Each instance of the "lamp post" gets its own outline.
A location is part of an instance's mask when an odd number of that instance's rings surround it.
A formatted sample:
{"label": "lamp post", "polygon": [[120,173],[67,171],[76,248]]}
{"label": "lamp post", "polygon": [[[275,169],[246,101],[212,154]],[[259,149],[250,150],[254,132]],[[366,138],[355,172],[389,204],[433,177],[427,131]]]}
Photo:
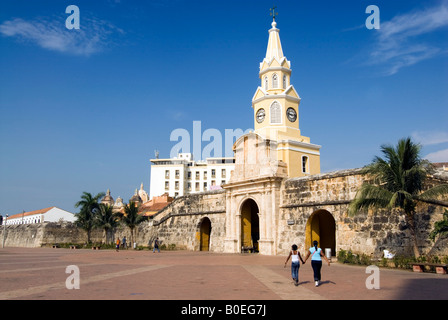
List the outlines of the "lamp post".
{"label": "lamp post", "polygon": [[4,225],[3,230],[3,237],[2,248],[6,247],[5,246],[6,234],[6,225],[8,217],[8,215],[7,213],[3,224]]}

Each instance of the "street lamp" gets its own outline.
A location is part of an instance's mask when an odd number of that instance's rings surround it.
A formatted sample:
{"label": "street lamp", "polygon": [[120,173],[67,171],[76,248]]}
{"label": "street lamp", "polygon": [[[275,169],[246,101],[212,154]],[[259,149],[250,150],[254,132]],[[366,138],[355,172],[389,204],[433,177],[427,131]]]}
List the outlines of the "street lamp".
{"label": "street lamp", "polygon": [[6,233],[6,225],[8,217],[8,215],[7,213],[3,224],[4,225],[3,232],[3,237],[2,248],[6,247],[5,246],[5,241],[6,237],[5,239]]}

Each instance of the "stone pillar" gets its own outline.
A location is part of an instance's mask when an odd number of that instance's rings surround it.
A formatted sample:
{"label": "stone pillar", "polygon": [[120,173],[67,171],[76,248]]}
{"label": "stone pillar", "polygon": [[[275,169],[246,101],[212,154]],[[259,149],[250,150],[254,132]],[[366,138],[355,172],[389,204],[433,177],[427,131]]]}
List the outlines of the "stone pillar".
{"label": "stone pillar", "polygon": [[236,223],[237,216],[236,215],[237,206],[235,196],[233,196],[231,192],[228,192],[226,202],[227,200],[226,213],[226,234],[224,247],[224,251],[230,253],[236,253],[241,251],[238,248],[238,240],[236,232],[237,228]]}

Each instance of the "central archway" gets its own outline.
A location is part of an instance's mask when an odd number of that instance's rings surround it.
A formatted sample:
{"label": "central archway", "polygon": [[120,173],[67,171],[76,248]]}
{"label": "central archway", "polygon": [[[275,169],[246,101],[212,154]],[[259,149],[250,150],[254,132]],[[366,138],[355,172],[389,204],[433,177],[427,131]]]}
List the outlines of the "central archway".
{"label": "central archway", "polygon": [[244,248],[251,248],[255,252],[259,252],[259,247],[258,242],[260,238],[259,231],[259,215],[258,217],[259,210],[258,206],[253,199],[247,199],[241,207],[241,246]]}
{"label": "central archway", "polygon": [[334,218],[332,214],[326,210],[318,210],[313,213],[308,220],[306,226],[306,234],[305,245],[308,250],[312,245],[313,241],[318,241],[320,247],[323,251],[327,248],[331,248],[331,254],[334,256],[336,253],[336,224]]}

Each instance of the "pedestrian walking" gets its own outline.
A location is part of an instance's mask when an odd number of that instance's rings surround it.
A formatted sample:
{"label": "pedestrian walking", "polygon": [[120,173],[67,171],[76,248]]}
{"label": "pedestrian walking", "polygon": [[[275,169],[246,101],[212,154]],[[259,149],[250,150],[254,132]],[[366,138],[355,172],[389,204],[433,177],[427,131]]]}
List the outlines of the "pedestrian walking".
{"label": "pedestrian walking", "polygon": [[154,242],[154,247],[153,252],[154,254],[156,249],[160,254],[159,243],[158,237],[157,237]]}
{"label": "pedestrian walking", "polygon": [[127,249],[126,246],[126,236],[124,236],[122,240],[122,245],[123,249]]}
{"label": "pedestrian walking", "polygon": [[330,262],[324,254],[322,254],[322,249],[318,247],[318,243],[317,241],[313,241],[313,247],[310,248],[308,252],[304,262],[303,261],[304,264],[311,255],[311,265],[313,269],[314,275],[315,287],[319,286],[321,279],[322,257],[325,259],[328,264],[328,266],[330,266]]}
{"label": "pedestrian walking", "polygon": [[120,240],[121,239],[117,238],[116,243],[116,250],[118,253],[120,245]]}
{"label": "pedestrian walking", "polygon": [[291,275],[294,282],[295,286],[298,286],[299,282],[299,272],[300,264],[299,259],[303,264],[304,262],[299,251],[297,245],[293,244],[291,248],[292,249],[289,254],[285,262],[284,268],[286,265],[290,258],[291,258]]}

